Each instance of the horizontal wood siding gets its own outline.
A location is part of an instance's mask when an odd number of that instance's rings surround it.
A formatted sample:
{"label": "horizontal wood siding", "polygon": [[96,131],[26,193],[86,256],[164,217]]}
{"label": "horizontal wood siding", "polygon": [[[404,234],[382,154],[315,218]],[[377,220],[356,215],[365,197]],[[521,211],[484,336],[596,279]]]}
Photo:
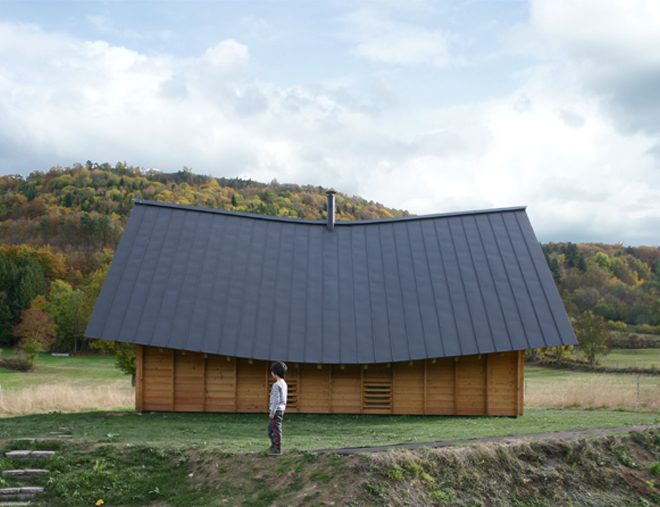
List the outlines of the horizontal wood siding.
{"label": "horizontal wood siding", "polygon": [[518,359],[517,354],[504,353],[500,354],[492,354],[487,356],[488,364],[488,377],[487,381],[488,389],[488,415],[509,415],[516,414],[517,410],[517,379]]}
{"label": "horizontal wood siding", "polygon": [[[308,364],[290,365],[288,378],[292,395],[287,411],[306,413],[467,415],[494,415],[515,416],[523,413],[524,362],[522,352],[515,352],[420,361],[383,365],[322,365]],[[268,399],[271,382],[268,362],[233,358],[140,346],[136,355],[136,406],[146,411],[241,412],[266,413],[268,406]]]}
{"label": "horizontal wood siding", "polygon": [[268,401],[266,397],[267,387],[267,374],[268,372],[266,363],[262,361],[251,361],[244,359],[239,359],[237,365],[236,408],[238,412],[259,412],[266,413],[268,409]]}
{"label": "horizontal wood siding", "polygon": [[206,375],[205,410],[211,412],[234,412],[236,409],[236,358],[209,355],[206,359]]}
{"label": "horizontal wood siding", "polygon": [[173,396],[174,392],[173,379],[173,350],[148,347],[144,347],[143,352],[143,410],[150,411],[169,411],[174,410],[174,403]]}
{"label": "horizontal wood siding", "polygon": [[300,378],[298,388],[298,404],[299,412],[310,413],[326,413],[330,412],[330,377],[329,373],[330,367],[326,365],[319,368],[315,365],[308,364],[304,364],[300,366]]}
{"label": "horizontal wood siding", "polygon": [[204,411],[204,360],[203,355],[199,353],[176,351],[174,355],[174,367],[175,373],[174,377],[175,411],[192,412],[200,412]]}
{"label": "horizontal wood siding", "polygon": [[434,360],[428,360],[426,365],[427,373],[427,390],[426,413],[430,415],[451,415],[455,414],[454,380],[455,375],[454,370],[455,361],[450,358],[445,358]]}
{"label": "horizontal wood siding", "polygon": [[424,414],[424,365],[423,361],[419,361],[411,363],[397,363],[392,366],[394,370],[393,397],[392,409],[395,414]]}
{"label": "horizontal wood siding", "polygon": [[332,411],[335,413],[346,413],[359,414],[362,408],[361,389],[361,380],[360,367],[356,365],[346,365],[342,368],[341,366],[334,366],[332,370],[332,380],[331,397]]}
{"label": "horizontal wood siding", "polygon": [[456,415],[482,415],[486,414],[486,355],[476,356],[461,356],[455,365],[456,369]]}

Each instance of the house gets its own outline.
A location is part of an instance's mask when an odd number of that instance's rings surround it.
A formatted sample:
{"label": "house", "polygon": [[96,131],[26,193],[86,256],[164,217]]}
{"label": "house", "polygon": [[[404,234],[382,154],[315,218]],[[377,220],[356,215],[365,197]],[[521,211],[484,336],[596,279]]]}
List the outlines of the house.
{"label": "house", "polygon": [[573,345],[576,339],[543,254],[523,207],[362,221],[335,222],[334,193],[329,192],[327,221],[306,221],[136,200],[86,332],[86,336],[137,344],[136,407],[139,411],[255,412],[266,411],[271,360],[283,360],[289,365],[289,412],[324,413],[499,415],[514,416],[523,414],[523,357],[525,349]]}

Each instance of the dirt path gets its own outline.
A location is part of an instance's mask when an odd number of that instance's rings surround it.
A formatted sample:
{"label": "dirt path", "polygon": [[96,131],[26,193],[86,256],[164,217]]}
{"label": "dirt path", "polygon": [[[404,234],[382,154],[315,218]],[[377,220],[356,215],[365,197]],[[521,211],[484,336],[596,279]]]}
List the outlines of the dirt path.
{"label": "dirt path", "polygon": [[478,443],[497,442],[511,442],[525,440],[553,439],[568,440],[591,435],[601,435],[618,432],[640,431],[655,428],[660,429],[660,424],[651,424],[647,425],[642,425],[626,426],[603,428],[593,428],[574,431],[542,433],[480,438],[456,440],[446,440],[427,442],[420,442],[368,447],[339,448],[333,449],[324,449],[316,451],[320,453],[349,454],[362,453],[381,452],[400,449],[414,449],[422,447],[439,448],[453,446],[466,446]]}

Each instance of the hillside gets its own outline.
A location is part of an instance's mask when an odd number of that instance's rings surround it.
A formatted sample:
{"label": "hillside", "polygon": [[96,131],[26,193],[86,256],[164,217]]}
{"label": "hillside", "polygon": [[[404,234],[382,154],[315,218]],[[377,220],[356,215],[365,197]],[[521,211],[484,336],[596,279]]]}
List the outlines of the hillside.
{"label": "hillside", "polygon": [[[171,174],[119,164],[114,165],[87,163],[66,168],[56,167],[44,172],[36,171],[27,176],[0,176],[0,345],[14,345],[18,339],[14,330],[27,309],[45,313],[56,327],[56,350],[76,350],[80,344],[87,320],[135,198],[303,219],[322,219],[325,215],[325,188],[273,182],[266,184],[248,180],[220,178],[198,175],[187,169]],[[565,304],[571,316],[589,309],[613,322],[616,329],[625,330],[631,326],[638,332],[657,332],[660,325],[660,248],[594,244],[548,243],[543,248]],[[405,211],[391,209],[360,197],[337,194],[337,216],[339,220],[371,219],[407,215]]]}
{"label": "hillside", "polygon": [[[517,506],[575,505],[588,506],[651,506],[660,501],[657,484],[660,471],[660,435],[656,429],[581,439],[548,438],[527,441],[514,439],[495,443],[345,455],[328,452],[308,452],[290,451],[278,459],[259,453],[232,453],[191,446],[181,447],[171,446],[156,448],[144,444],[122,445],[113,442],[114,432],[92,446],[69,434],[66,442],[51,439],[27,444],[32,449],[55,449],[56,457],[37,461],[38,465],[50,471],[50,478],[37,481],[46,488],[40,500],[52,506],[102,505],[230,505],[261,506],[356,505]],[[26,447],[26,441],[0,441],[2,451]],[[18,460],[1,459],[5,468],[21,466]],[[9,485],[16,487],[24,484],[10,478]]]}

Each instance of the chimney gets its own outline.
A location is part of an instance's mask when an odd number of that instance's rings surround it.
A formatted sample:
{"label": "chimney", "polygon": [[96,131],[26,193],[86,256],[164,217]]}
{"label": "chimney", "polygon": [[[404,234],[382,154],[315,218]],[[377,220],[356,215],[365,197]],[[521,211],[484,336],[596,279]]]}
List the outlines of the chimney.
{"label": "chimney", "polygon": [[334,230],[335,222],[335,190],[330,190],[326,192],[327,196],[327,228],[330,232]]}

